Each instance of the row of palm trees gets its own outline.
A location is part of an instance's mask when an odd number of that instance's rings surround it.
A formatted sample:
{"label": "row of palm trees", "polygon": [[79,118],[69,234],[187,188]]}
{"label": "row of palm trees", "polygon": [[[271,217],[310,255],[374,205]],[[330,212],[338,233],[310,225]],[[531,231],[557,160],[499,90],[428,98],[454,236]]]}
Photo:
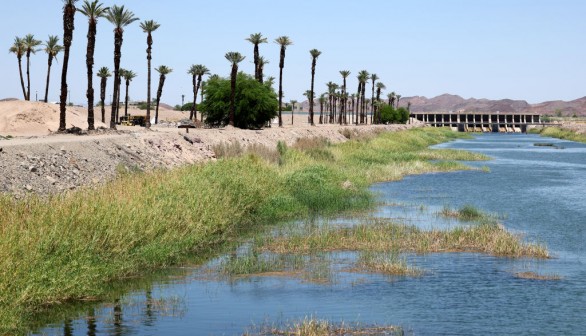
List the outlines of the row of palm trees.
{"label": "row of palm trees", "polygon": [[[94,102],[93,73],[95,45],[99,18],[104,18],[115,26],[114,33],[114,67],[112,75],[107,67],[100,68],[96,75],[101,78],[101,120],[105,122],[105,94],[108,77],[114,76],[110,124],[110,128],[115,129],[119,114],[119,107],[121,88],[121,77],[126,80],[125,115],[127,115],[128,97],[128,88],[136,73],[121,68],[122,48],[125,27],[140,19],[123,6],[106,7],[97,0],[84,0],[79,12],[86,16],[88,20],[87,48],[86,59],[88,84],[86,94],[88,106],[88,130],[95,130],[94,115]],[[379,82],[377,74],[370,74],[365,70],[358,72],[358,87],[356,95],[348,93],[347,79],[351,73],[347,69],[340,72],[342,79],[342,86],[328,82],[328,92],[320,97],[321,109],[319,123],[349,123],[361,124],[368,123],[367,108],[371,107],[371,124],[379,119],[376,113],[377,105],[381,102],[380,95],[385,86]],[[53,59],[62,51],[64,55],[61,83],[60,108],[60,122],[59,131],[65,131],[67,88],[67,72],[70,48],[72,43],[77,0],[63,0],[63,23],[64,31],[63,46],[59,45],[59,38],[51,35],[45,45],[45,50],[48,55],[48,70],[45,94],[45,103],[48,95],[50,71]],[[30,55],[36,53],[41,42],[29,34],[23,38],[16,38],[14,44],[9,50],[17,55],[23,94],[26,100],[30,100]],[[151,82],[153,34],[161,25],[153,20],[147,20],[140,23],[140,27],[147,36],[147,80],[146,127],[150,128],[151,112]],[[203,76],[211,74],[205,65],[197,64],[190,67],[187,72],[192,77],[193,91],[193,102],[190,113],[190,120],[197,120],[197,93],[203,90]],[[278,103],[279,109],[278,114],[279,126],[283,126],[282,114],[283,98],[283,73],[287,47],[294,43],[288,36],[280,36],[273,41],[280,46]],[[259,46],[269,41],[259,33],[254,33],[245,39],[254,45],[254,76],[260,83],[264,82],[264,66],[270,62],[260,55]],[[234,122],[236,76],[238,72],[238,64],[246,58],[238,52],[229,52],[224,56],[231,64],[231,81],[230,124]],[[317,61],[322,52],[313,48],[310,52],[311,58],[311,89],[305,93],[309,101],[309,123],[314,126],[314,111],[315,101],[314,84]],[[160,100],[166,77],[173,70],[166,66],[161,66],[155,69],[160,75],[156,101],[155,121],[157,124]],[[25,54],[27,61],[27,87],[25,87],[22,71],[22,58]],[[369,80],[372,82],[371,99],[366,99],[366,86]],[[400,96],[394,95],[389,97],[389,104],[399,101]],[[327,97],[329,103],[324,110],[322,98]],[[267,80],[271,86],[275,78],[270,77]],[[329,111],[329,116],[324,116],[324,111]],[[375,101],[375,88],[378,92]]]}

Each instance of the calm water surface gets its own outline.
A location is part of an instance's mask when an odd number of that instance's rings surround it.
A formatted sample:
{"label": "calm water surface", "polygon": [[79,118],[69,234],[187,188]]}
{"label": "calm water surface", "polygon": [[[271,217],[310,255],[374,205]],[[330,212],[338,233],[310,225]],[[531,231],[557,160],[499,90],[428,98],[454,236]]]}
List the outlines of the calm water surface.
{"label": "calm water surface", "polygon": [[[407,255],[408,262],[428,272],[420,278],[400,278],[335,271],[354,257],[351,253],[325,255],[332,273],[331,284],[319,284],[291,278],[259,277],[236,281],[220,281],[206,278],[199,269],[184,270],[185,276],[171,277],[153,284],[149,292],[129,293],[118,302],[96,307],[92,312],[74,316],[70,320],[52,325],[33,334],[58,335],[238,335],[255,325],[282,323],[310,316],[337,321],[401,325],[408,334],[425,335],[518,334],[586,335],[586,161],[586,145],[529,135],[487,134],[436,146],[481,152],[493,157],[493,161],[469,164],[490,167],[490,173],[474,171],[408,177],[401,182],[376,184],[371,188],[380,196],[381,206],[373,211],[373,216],[397,219],[417,226],[443,228],[461,224],[435,216],[444,206],[457,207],[469,204],[486,211],[505,215],[504,224],[508,229],[523,233],[526,239],[545,243],[556,258],[545,261],[528,259],[516,260],[473,254]],[[562,276],[560,281],[519,280],[514,273],[526,271]],[[536,147],[537,142],[551,142],[556,147]]]}

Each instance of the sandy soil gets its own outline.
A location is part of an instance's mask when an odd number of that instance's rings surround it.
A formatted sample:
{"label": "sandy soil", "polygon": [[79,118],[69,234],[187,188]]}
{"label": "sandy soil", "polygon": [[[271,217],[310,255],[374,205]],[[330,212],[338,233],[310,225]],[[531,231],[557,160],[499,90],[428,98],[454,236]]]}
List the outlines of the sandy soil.
{"label": "sandy soil", "polygon": [[[187,118],[189,112],[180,112],[164,109],[160,110],[160,119],[165,121],[149,130],[136,126],[118,126],[117,130],[98,130],[87,135],[55,134],[59,121],[59,105],[18,101],[0,102],[0,180],[0,193],[7,193],[18,198],[31,193],[46,195],[96,185],[112,180],[122,170],[137,170],[166,169],[182,165],[215,160],[214,145],[239,142],[243,146],[259,144],[274,148],[279,140],[291,145],[299,138],[314,137],[326,137],[332,144],[348,140],[340,131],[347,128],[356,133],[369,133],[379,129],[394,131],[414,126],[412,125],[343,126],[335,125],[308,126],[307,115],[294,115],[295,124],[291,126],[291,113],[283,115],[284,127],[279,127],[276,120],[272,127],[259,130],[245,130],[229,127],[218,129],[197,128],[189,131],[177,128],[177,121]],[[67,126],[87,127],[86,108],[74,107],[68,109]],[[144,114],[135,108],[129,110],[129,114]],[[96,127],[106,127],[100,122],[96,122]]]}

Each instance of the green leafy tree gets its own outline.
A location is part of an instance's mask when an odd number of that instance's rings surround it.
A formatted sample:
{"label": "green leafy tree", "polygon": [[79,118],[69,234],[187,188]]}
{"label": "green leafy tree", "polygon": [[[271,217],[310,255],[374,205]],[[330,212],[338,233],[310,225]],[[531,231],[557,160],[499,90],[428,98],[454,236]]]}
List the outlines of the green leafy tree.
{"label": "green leafy tree", "polygon": [[47,103],[48,101],[48,95],[50,79],[51,67],[52,67],[53,59],[56,58],[57,54],[63,50],[63,46],[59,45],[59,37],[50,35],[48,40],[45,43],[45,47],[44,51],[48,54],[48,66],[46,82],[46,87],[45,91],[44,102]]}
{"label": "green leafy tree", "polygon": [[409,112],[406,108],[402,107],[396,109],[391,105],[383,104],[380,108],[380,114],[381,122],[386,124],[391,123],[406,123],[409,119]]}
{"label": "green leafy tree", "polygon": [[101,106],[101,119],[102,123],[105,123],[105,102],[106,94],[107,78],[112,76],[112,75],[107,67],[101,67],[98,71],[97,76],[100,77],[101,81],[100,88],[101,88],[100,92]]}
{"label": "green leafy tree", "polygon": [[313,49],[309,51],[312,58],[311,73],[311,82],[310,97],[308,97],[309,101],[309,115],[310,125],[314,127],[314,89],[315,73],[316,63],[318,58],[321,54],[321,50]]}
{"label": "green leafy tree", "polygon": [[256,79],[260,82],[262,82],[262,78],[260,70],[260,64],[259,59],[260,61],[259,48],[259,44],[266,43],[267,43],[267,38],[264,38],[261,33],[258,33],[254,34],[250,34],[250,35],[246,40],[250,42],[254,45],[254,55],[255,75],[255,79]]}
{"label": "green leafy tree", "polygon": [[105,7],[97,0],[92,1],[86,0],[79,11],[88,18],[88,28],[87,39],[88,39],[86,56],[87,78],[88,80],[86,96],[88,100],[88,130],[95,130],[94,119],[94,100],[93,77],[93,71],[95,47],[97,30],[97,25],[99,17],[104,17],[108,8]]}
{"label": "green leafy tree", "polygon": [[281,48],[280,51],[280,58],[279,69],[280,69],[279,82],[279,127],[283,127],[282,116],[282,106],[283,90],[282,88],[283,70],[285,62],[286,50],[287,46],[292,45],[293,43],[288,36],[281,36],[275,39],[275,43],[279,44]]}
{"label": "green leafy tree", "polygon": [[64,52],[62,69],[60,103],[60,121],[58,131],[63,133],[66,129],[66,111],[68,91],[67,77],[71,44],[72,44],[74,27],[74,18],[76,10],[75,4],[78,0],[64,0],[63,15],[63,21],[64,35],[63,39],[64,47]]}
{"label": "green leafy tree", "polygon": [[22,70],[22,57],[24,56],[25,52],[25,47],[22,38],[16,36],[13,45],[10,47],[9,52],[15,54],[17,58],[19,70],[21,85],[23,93],[24,98],[26,101],[26,91]]}
{"label": "green leafy tree", "polygon": [[157,93],[156,101],[155,120],[155,124],[158,124],[159,108],[161,98],[164,84],[166,79],[166,75],[170,74],[173,70],[165,65],[162,65],[155,69],[160,75],[158,88]]}
{"label": "green leafy tree", "polygon": [[[241,128],[252,128],[256,129],[260,128],[276,116],[277,106],[278,105],[277,96],[273,89],[266,85],[259,83],[256,79],[249,75],[242,73],[238,73],[236,77],[236,84],[234,94],[235,107],[234,116],[234,126]],[[232,79],[222,78],[215,76],[211,76],[206,82],[205,99],[201,104],[201,109],[206,116],[205,123],[211,126],[216,127],[224,126],[230,123],[230,106],[233,99],[232,88]]]}
{"label": "green leafy tree", "polygon": [[227,52],[225,58],[231,63],[232,67],[231,72],[231,87],[229,117],[229,124],[235,127],[235,97],[236,85],[238,69],[238,64],[246,58],[238,52]]}
{"label": "green leafy tree", "polygon": [[120,6],[114,5],[108,9],[105,18],[115,26],[114,33],[114,85],[113,96],[115,100],[112,105],[112,110],[110,124],[110,129],[116,129],[116,111],[118,110],[119,100],[118,98],[120,93],[120,68],[121,52],[123,41],[124,28],[134,22],[138,20],[131,11],[126,10],[124,6]]}
{"label": "green leafy tree", "polygon": [[147,34],[147,96],[147,105],[146,120],[145,127],[150,128],[151,94],[151,71],[152,49],[153,40],[152,36],[152,32],[156,31],[161,25],[152,20],[146,20],[140,24],[141,29]]}

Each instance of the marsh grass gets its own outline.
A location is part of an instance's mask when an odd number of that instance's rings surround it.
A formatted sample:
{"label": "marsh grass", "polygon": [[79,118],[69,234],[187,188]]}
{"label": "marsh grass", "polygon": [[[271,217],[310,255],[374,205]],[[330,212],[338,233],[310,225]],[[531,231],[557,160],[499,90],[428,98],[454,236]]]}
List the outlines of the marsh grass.
{"label": "marsh grass", "polygon": [[473,222],[487,223],[496,224],[502,216],[486,213],[478,209],[471,205],[467,204],[458,209],[453,209],[448,206],[444,206],[442,210],[437,214],[444,217],[455,218],[462,221]]}
{"label": "marsh grass", "polygon": [[44,199],[33,196],[17,201],[7,196],[0,196],[0,319],[0,334],[24,333],[40,312],[65,303],[106,298],[113,281],[149,274],[154,270],[177,264],[194,255],[210,255],[235,242],[248,232],[253,232],[266,225],[309,216],[319,216],[367,208],[373,205],[373,197],[367,188],[373,182],[399,179],[408,174],[462,169],[458,163],[439,165],[417,156],[419,152],[426,151],[428,146],[460,137],[457,133],[439,129],[415,129],[409,131],[379,134],[375,137],[327,146],[333,157],[313,157],[302,151],[281,145],[277,148],[278,160],[264,160],[259,147],[249,155],[242,155],[245,150],[238,144],[227,144],[215,149],[221,159],[216,162],[179,168],[172,171],[130,172],[90,192],[76,192]]}
{"label": "marsh grass", "polygon": [[586,134],[578,133],[574,131],[557,127],[548,127],[540,129],[536,128],[530,130],[530,133],[540,134],[541,136],[548,137],[559,138],[557,139],[567,140],[584,143],[586,143]]}
{"label": "marsh grass", "polygon": [[559,281],[563,279],[561,276],[554,274],[539,274],[534,272],[526,271],[528,272],[523,272],[515,273],[514,275],[516,278],[529,280],[550,281]]}
{"label": "marsh grass", "polygon": [[393,252],[376,253],[367,251],[361,253],[357,261],[357,271],[364,272],[379,273],[384,275],[399,276],[407,276],[414,277],[423,275],[424,271],[412,266],[408,265],[406,260],[399,255],[399,253]]}
{"label": "marsh grass", "polygon": [[336,323],[326,320],[316,318],[317,317],[306,317],[300,321],[296,321],[288,322],[281,326],[265,324],[259,327],[253,327],[251,331],[247,331],[242,335],[249,336],[320,336],[343,335],[349,336],[358,335],[372,336],[377,335],[404,335],[403,329],[396,326],[367,326],[356,323]]}
{"label": "marsh grass", "polygon": [[526,257],[544,259],[549,258],[549,253],[543,245],[523,242],[520,237],[505,230],[501,225],[485,223],[469,227],[459,227],[451,229],[426,231],[413,226],[404,225],[381,219],[374,219],[367,223],[348,228],[321,227],[306,233],[294,233],[290,235],[269,238],[265,241],[264,250],[276,253],[289,253],[308,254],[326,251],[357,251],[380,252],[411,252],[423,254],[430,253],[461,252],[474,252],[503,257],[518,258]]}

